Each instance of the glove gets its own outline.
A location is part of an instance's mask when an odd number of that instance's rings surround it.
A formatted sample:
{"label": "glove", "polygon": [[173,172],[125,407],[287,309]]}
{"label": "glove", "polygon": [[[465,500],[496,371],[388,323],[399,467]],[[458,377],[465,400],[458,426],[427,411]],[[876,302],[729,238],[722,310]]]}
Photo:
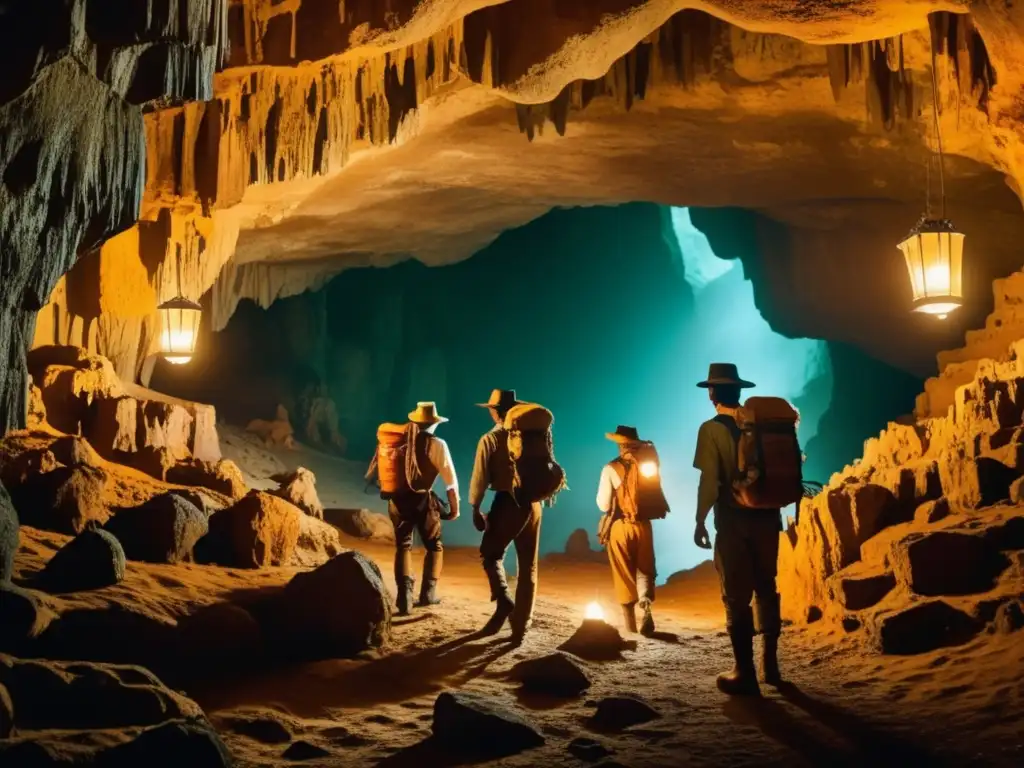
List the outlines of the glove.
{"label": "glove", "polygon": [[473,509],[473,523],[475,528],[481,533],[486,530],[486,517],[477,509]]}
{"label": "glove", "polygon": [[702,549],[711,549],[712,547],[709,535],[706,526],[703,522],[698,522],[695,529],[694,538],[694,542],[696,546]]}

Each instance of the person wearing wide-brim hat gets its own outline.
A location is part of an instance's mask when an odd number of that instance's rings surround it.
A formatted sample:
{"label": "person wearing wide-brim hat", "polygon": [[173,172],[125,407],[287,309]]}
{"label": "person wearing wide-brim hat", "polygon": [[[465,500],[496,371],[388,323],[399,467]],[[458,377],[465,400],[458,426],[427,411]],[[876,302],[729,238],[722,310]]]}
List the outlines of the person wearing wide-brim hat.
{"label": "person wearing wide-brim hat", "polygon": [[[445,519],[454,520],[459,516],[459,492],[458,481],[448,444],[433,433],[439,425],[449,420],[440,415],[434,402],[418,402],[416,408],[408,414],[409,425],[406,429],[406,479],[416,488],[388,500],[389,515],[394,526],[396,548],[395,569],[398,615],[408,614],[414,591],[411,556],[414,532],[418,532],[426,552],[417,607],[424,607],[441,603],[436,592],[443,565],[443,553],[441,517],[442,505],[431,489],[439,475],[444,483],[450,511]],[[410,471],[416,479],[415,483],[411,482]]]}
{"label": "person wearing wide-brim hat", "polygon": [[740,377],[736,365],[731,363],[712,363],[707,378],[696,385],[707,389],[717,416],[701,425],[698,433],[694,465],[701,473],[697,504],[695,543],[702,548],[712,548],[705,521],[713,507],[715,515],[714,561],[720,580],[727,625],[735,659],[735,669],[718,676],[719,689],[731,695],[758,694],[759,688],[753,658],[754,617],[750,602],[755,596],[763,642],[762,671],[765,683],[776,685],[782,681],[777,661],[777,648],[781,625],[779,597],[776,585],[779,538],[782,528],[780,511],[740,508],[725,489],[730,488],[736,472],[736,456],[739,431],[736,420],[742,390],[756,385]]}
{"label": "person wearing wide-brim hat", "polygon": [[645,636],[652,636],[655,630],[652,608],[654,597],[656,573],[652,523],[647,519],[637,519],[636,501],[627,497],[624,486],[630,465],[634,463],[633,452],[643,442],[634,426],[619,425],[614,432],[606,433],[605,437],[618,445],[618,456],[602,468],[596,500],[599,511],[611,520],[600,543],[606,546],[617,600],[622,607],[625,629],[631,633],[637,633],[636,606],[640,606],[643,616],[639,632]]}
{"label": "person wearing wide-brim hat", "polygon": [[[517,399],[515,389],[494,389],[486,402],[476,404],[488,410],[494,425],[478,442],[468,500],[472,507],[474,524],[482,534],[480,549],[482,563],[496,607],[492,616],[480,631],[484,637],[499,633],[507,619],[511,625],[513,642],[520,642],[531,624],[536,595],[542,506],[539,502],[520,507],[513,495],[513,474],[508,452],[508,434],[504,427],[504,420],[509,410],[522,403]],[[508,547],[514,544],[517,557],[517,586],[514,600],[508,585],[504,562]],[[488,489],[494,491],[494,499],[486,516],[480,511]]]}

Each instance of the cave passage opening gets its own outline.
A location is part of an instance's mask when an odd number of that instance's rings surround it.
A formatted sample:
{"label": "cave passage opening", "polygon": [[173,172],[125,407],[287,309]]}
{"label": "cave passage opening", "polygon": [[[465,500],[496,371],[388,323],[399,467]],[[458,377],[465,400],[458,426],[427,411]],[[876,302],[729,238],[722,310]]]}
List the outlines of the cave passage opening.
{"label": "cave passage opening", "polygon": [[[540,402],[555,412],[555,454],[566,470],[570,487],[544,515],[541,554],[563,551],[572,531],[585,528],[593,546],[598,518],[595,497],[601,467],[615,456],[615,446],[603,436],[620,424],[633,425],[659,448],[671,514],[655,526],[659,581],[708,557],[691,541],[698,474],[692,467],[695,436],[701,423],[715,414],[705,391],[696,387],[711,362],[732,361],[758,387],[751,392],[788,397],[801,412],[800,439],[806,455],[805,478],[822,482],[860,453],[864,440],[910,409],[921,380],[883,364],[848,345],[823,339],[789,338],[775,331],[761,315],[746,265],[758,256],[735,245],[718,254],[698,225],[705,210],[634,203],[612,207],[557,209],[500,237],[469,259],[445,267],[428,267],[412,259],[388,268],[355,268],[342,272],[320,290],[275,302],[267,311],[244,301],[224,331],[211,335],[220,371],[203,373],[204,392],[188,392],[214,403],[223,417],[237,423],[272,415],[277,402],[286,403],[301,433],[303,399],[312,388],[328,395],[335,404],[346,455],[329,477],[318,471],[318,486],[345,505],[385,511],[384,502],[364,492],[359,478],[374,449],[376,426],[383,421],[402,421],[418,400],[433,400],[450,421],[437,430],[452,449],[465,504],[477,440],[490,427],[489,414],[473,404],[484,401],[492,388],[516,389],[521,399]],[[480,541],[467,511],[460,520],[446,525],[445,543],[472,547]]]}

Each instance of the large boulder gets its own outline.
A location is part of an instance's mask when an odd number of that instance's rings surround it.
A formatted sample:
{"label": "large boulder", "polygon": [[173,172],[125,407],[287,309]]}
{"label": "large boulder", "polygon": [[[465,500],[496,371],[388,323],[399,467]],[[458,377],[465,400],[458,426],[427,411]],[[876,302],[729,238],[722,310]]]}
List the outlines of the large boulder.
{"label": "large boulder", "polygon": [[279,488],[271,492],[296,506],[312,517],[319,519],[324,519],[324,509],[319,499],[316,489],[316,479],[314,473],[300,466],[295,471],[281,475],[276,475],[271,478],[279,483]]}
{"label": "large boulder", "polygon": [[98,662],[136,664],[159,673],[174,669],[177,658],[175,624],[148,611],[145,607],[134,607],[119,603],[114,603],[102,608],[79,608],[63,611],[32,643],[33,655],[58,660],[84,660]]}
{"label": "large boulder", "polygon": [[323,564],[336,555],[346,551],[341,539],[340,531],[332,525],[307,515],[302,515],[300,522],[300,531],[292,564],[301,567],[313,567]]}
{"label": "large boulder", "polygon": [[146,669],[129,665],[25,660],[0,655],[0,684],[7,688],[15,708],[15,726],[20,730],[83,730],[155,725],[169,719],[202,717],[202,710],[195,702],[170,689]]}
{"label": "large boulder", "polygon": [[4,484],[12,494],[23,484],[32,479],[56,469],[60,464],[52,452],[47,448],[41,448],[13,451],[5,451],[0,447],[0,483]]}
{"label": "large boulder", "polygon": [[85,438],[75,435],[68,435],[57,438],[49,445],[48,449],[59,463],[69,467],[82,465],[99,468],[103,467],[103,462],[100,456]]}
{"label": "large boulder", "polygon": [[314,570],[297,574],[263,613],[261,618],[265,632],[273,636],[283,651],[305,658],[330,658],[350,656],[370,648],[380,648],[389,641],[391,632],[391,599],[385,587],[381,573],[375,563],[359,552],[349,551],[338,555]]}
{"label": "large boulder", "polygon": [[179,485],[203,487],[225,495],[236,500],[243,498],[248,490],[242,472],[233,461],[224,459],[214,462],[196,459],[176,463],[167,470],[166,477],[167,482]]}
{"label": "large boulder", "polygon": [[36,583],[42,588],[51,593],[73,592],[100,588],[116,584],[123,580],[126,569],[125,553],[117,538],[106,531],[98,528],[88,528],[66,544],[48,561],[36,579]]}
{"label": "large boulder", "polygon": [[101,753],[98,761],[101,768],[138,768],[142,766],[188,766],[192,768],[231,768],[235,763],[230,752],[215,731],[205,721],[187,720],[172,720],[143,731],[132,740],[113,747]]}
{"label": "large boulder", "polygon": [[896,575],[917,594],[925,596],[951,596],[983,593],[993,589],[1000,574],[1010,566],[1009,560],[982,535],[951,531],[936,531],[925,534],[911,534],[893,547],[891,558]]}
{"label": "large boulder", "polygon": [[875,629],[876,640],[881,653],[896,655],[911,655],[924,653],[945,647],[962,645],[974,638],[983,627],[983,622],[955,608],[942,600],[931,600],[913,604],[906,608],[883,616]]}
{"label": "large boulder", "polygon": [[253,491],[234,505],[212,515],[209,521],[209,531],[196,548],[196,557],[199,562],[216,564],[228,567],[249,568],[291,564],[294,558],[300,531],[302,513],[297,507],[275,496],[259,491]]}
{"label": "large boulder", "polygon": [[20,543],[20,529],[18,516],[11,499],[2,483],[0,483],[0,584],[9,582],[13,573],[14,559]]}
{"label": "large boulder", "polygon": [[208,532],[208,522],[206,514],[185,498],[173,492],[156,496],[140,506],[121,510],[106,524],[105,529],[119,540],[127,558],[136,561],[173,564],[192,560],[195,544]]}
{"label": "large boulder", "polygon": [[395,539],[394,527],[389,517],[366,509],[350,509],[334,508],[325,510],[324,516],[327,521],[341,529],[345,534],[360,539],[385,543],[394,543]]}
{"label": "large boulder", "polygon": [[110,515],[104,501],[104,492],[107,480],[106,472],[95,467],[80,465],[71,467],[59,467],[44,474],[32,477],[14,491],[13,500],[23,523],[34,527],[72,535],[79,534],[91,520],[103,524]]}
{"label": "large boulder", "polygon": [[461,754],[492,757],[504,756],[543,746],[546,740],[539,730],[525,719],[523,715],[501,702],[481,695],[460,691],[446,692],[440,694],[435,701],[432,728],[434,738],[445,750]]}

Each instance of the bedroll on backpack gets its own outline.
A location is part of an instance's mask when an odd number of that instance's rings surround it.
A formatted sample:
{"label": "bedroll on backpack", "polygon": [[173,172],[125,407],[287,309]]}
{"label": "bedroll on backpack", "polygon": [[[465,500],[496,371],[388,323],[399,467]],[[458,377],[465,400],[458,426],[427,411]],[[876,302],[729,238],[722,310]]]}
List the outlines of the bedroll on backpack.
{"label": "bedroll on backpack", "polygon": [[797,436],[798,412],[785,398],[769,397],[753,397],[748,399],[738,411],[736,421],[739,432],[737,447],[737,477],[733,484],[734,499],[739,505],[750,508],[777,509],[799,502],[803,495],[802,468],[802,455]]}
{"label": "bedroll on backpack", "polygon": [[659,457],[652,442],[644,442],[622,456],[619,461],[621,482],[617,498],[620,510],[624,518],[631,521],[649,521],[665,518],[670,509],[663,492]]}
{"label": "bedroll on backpack", "polygon": [[390,498],[395,495],[410,490],[406,478],[405,461],[407,441],[406,432],[406,425],[386,423],[378,427],[376,461],[378,480],[382,498]]}
{"label": "bedroll on backpack", "polygon": [[514,406],[507,412],[503,426],[507,431],[508,450],[513,472],[513,494],[518,504],[523,505],[543,501],[552,504],[555,496],[566,487],[564,471],[554,458],[552,432],[553,414],[541,405],[525,403]]}

